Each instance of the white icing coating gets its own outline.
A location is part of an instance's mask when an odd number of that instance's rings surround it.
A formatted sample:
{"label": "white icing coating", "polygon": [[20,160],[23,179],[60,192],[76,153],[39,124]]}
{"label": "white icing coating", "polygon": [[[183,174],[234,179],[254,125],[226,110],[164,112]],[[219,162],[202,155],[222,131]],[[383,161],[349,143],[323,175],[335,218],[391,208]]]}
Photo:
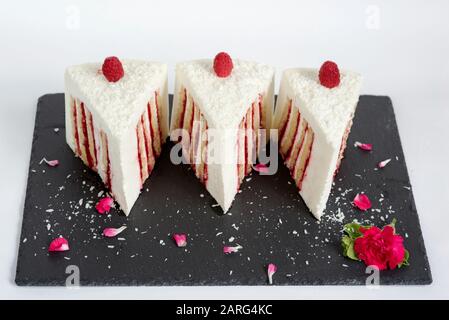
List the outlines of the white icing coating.
{"label": "white icing coating", "polygon": [[[65,76],[66,85],[70,86],[70,92],[77,97],[83,96],[86,100],[82,100],[90,109],[97,121],[101,121],[106,132],[110,135],[120,136],[131,128],[135,128],[138,119],[143,112],[149,99],[155,92],[160,90],[162,82],[167,81],[167,66],[161,63],[136,60],[123,60],[124,76],[118,81],[114,83],[107,80],[101,72],[102,63],[88,63],[69,67],[66,69]],[[168,127],[168,118],[163,122]]]}
{"label": "white icing coating", "polygon": [[209,192],[216,200],[224,212],[228,211],[237,192],[237,136],[237,130],[240,123],[253,102],[259,101],[259,95],[262,95],[263,106],[262,108],[265,113],[265,126],[270,128],[274,102],[274,69],[267,65],[239,60],[233,60],[234,67],[230,76],[226,78],[220,78],[214,73],[212,60],[198,60],[180,63],[176,66],[176,78],[171,129],[175,129],[178,116],[182,111],[182,93],[185,88],[192,96],[196,106],[199,107],[206,120],[210,129],[216,129],[208,137],[208,152],[215,152],[215,159],[220,159],[220,163],[208,163],[208,179],[206,187]]}
{"label": "white icing coating", "polygon": [[[159,96],[158,100],[161,120],[161,132],[164,140],[168,135],[168,103],[167,80],[167,66],[161,63],[132,60],[122,60],[125,76],[116,83],[108,82],[101,72],[101,63],[90,63],[68,67],[65,73],[65,79],[66,141],[75,152],[75,144],[71,119],[71,97],[83,102],[86,107],[92,114],[96,136],[96,141],[99,141],[98,132],[103,131],[107,134],[112,181],[112,193],[123,211],[128,215],[140,192],[140,175],[137,146],[136,127],[139,118],[146,109],[148,102],[155,103],[155,91]],[[105,181],[105,169],[99,161],[98,172]]]}
{"label": "white icing coating", "polygon": [[349,121],[351,120],[358,102],[362,79],[359,74],[348,71],[342,71],[340,85],[334,88],[329,89],[321,85],[318,78],[318,69],[297,69],[284,70],[277,104],[273,127],[279,128],[287,112],[288,100],[292,100],[294,106],[308,122],[315,134],[315,137],[308,167],[302,185],[300,194],[310,210],[316,218],[320,219],[326,206],[333,180],[333,176],[336,169],[342,139]]}
{"label": "white icing coating", "polygon": [[[258,63],[239,60],[233,60],[234,67],[230,76],[223,78],[218,77],[213,70],[213,61],[208,59],[179,63],[176,67],[176,76],[179,90],[179,82],[187,87],[207,120],[210,127],[217,128],[232,128],[237,127],[246,112],[251,105],[257,98],[259,94],[267,94],[274,79],[274,69],[270,66]],[[271,119],[272,108],[267,111]],[[176,106],[178,101],[174,101]]]}

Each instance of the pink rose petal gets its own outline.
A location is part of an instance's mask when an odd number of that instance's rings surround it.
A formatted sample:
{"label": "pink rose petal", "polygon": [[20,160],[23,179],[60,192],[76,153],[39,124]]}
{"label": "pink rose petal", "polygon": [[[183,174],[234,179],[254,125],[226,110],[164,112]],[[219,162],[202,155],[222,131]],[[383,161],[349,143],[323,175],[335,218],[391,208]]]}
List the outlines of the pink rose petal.
{"label": "pink rose petal", "polygon": [[354,146],[366,151],[371,151],[372,149],[372,144],[363,143],[356,141],[354,145]]}
{"label": "pink rose petal", "polygon": [[378,163],[378,168],[384,168],[391,160],[392,159],[387,159]]}
{"label": "pink rose petal", "polygon": [[110,197],[104,197],[99,201],[95,207],[98,212],[98,213],[102,214],[107,213],[109,212],[113,204],[114,200]]}
{"label": "pink rose petal", "polygon": [[59,165],[59,160],[48,160],[45,158],[44,158],[38,163],[41,164],[44,162],[49,166],[54,167],[58,165]]}
{"label": "pink rose petal", "polygon": [[121,233],[123,231],[128,227],[125,226],[123,226],[119,228],[105,228],[103,231],[103,235],[106,237],[114,237]]}
{"label": "pink rose petal", "polygon": [[268,276],[269,284],[272,284],[273,283],[272,278],[274,274],[275,274],[277,270],[277,266],[271,263],[268,266],[267,270]]}
{"label": "pink rose petal", "polygon": [[178,247],[185,247],[187,244],[187,238],[185,234],[175,234],[174,233],[173,238],[176,243]]}
{"label": "pink rose petal", "polygon": [[354,199],[353,202],[354,205],[359,209],[363,211],[365,211],[371,208],[371,202],[369,198],[364,194],[357,194]]}
{"label": "pink rose petal", "polygon": [[60,237],[53,240],[52,241],[49,246],[48,249],[49,252],[58,252],[67,251],[69,250],[69,246],[68,242],[65,238],[61,237]]}
{"label": "pink rose petal", "polygon": [[237,246],[224,246],[223,248],[223,252],[226,254],[235,253],[239,251],[239,250],[243,248],[243,247],[239,245]]}
{"label": "pink rose petal", "polygon": [[254,166],[254,170],[261,173],[269,173],[269,169],[265,164],[259,163]]}

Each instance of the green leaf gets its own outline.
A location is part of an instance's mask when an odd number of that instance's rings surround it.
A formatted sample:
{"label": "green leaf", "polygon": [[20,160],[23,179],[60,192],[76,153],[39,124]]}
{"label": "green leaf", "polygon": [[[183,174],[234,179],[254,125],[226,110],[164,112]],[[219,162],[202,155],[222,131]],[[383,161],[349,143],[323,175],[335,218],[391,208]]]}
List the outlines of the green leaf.
{"label": "green leaf", "polygon": [[397,220],[396,218],[393,218],[392,222],[388,225],[390,226],[393,228],[393,232],[395,235],[396,231],[395,227]]}
{"label": "green leaf", "polygon": [[362,236],[362,235],[360,231],[360,226],[358,223],[352,222],[353,223],[349,223],[344,226],[344,232],[352,239]]}
{"label": "green leaf", "polygon": [[357,260],[359,260],[354,250],[354,239],[347,235],[344,235],[342,238],[343,255],[351,259],[359,261]]}
{"label": "green leaf", "polygon": [[398,268],[401,268],[403,266],[409,266],[409,261],[408,261],[410,256],[409,251],[405,249],[404,259],[403,260],[398,266]]}

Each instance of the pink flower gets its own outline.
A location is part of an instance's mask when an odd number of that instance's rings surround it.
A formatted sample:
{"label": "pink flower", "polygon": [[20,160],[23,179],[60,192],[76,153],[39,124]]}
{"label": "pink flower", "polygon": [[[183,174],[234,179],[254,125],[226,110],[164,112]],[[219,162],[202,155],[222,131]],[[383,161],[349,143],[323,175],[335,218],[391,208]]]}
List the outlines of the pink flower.
{"label": "pink flower", "polygon": [[39,163],[39,164],[43,164],[41,163],[44,162],[49,166],[54,167],[58,165],[59,165],[59,160],[48,160],[45,158],[43,158]]}
{"label": "pink flower", "polygon": [[119,228],[105,228],[103,231],[103,235],[106,237],[114,237],[121,233],[123,231],[128,227],[125,226],[123,226]]}
{"label": "pink flower", "polygon": [[98,213],[102,214],[107,213],[109,212],[113,204],[113,200],[114,201],[111,197],[104,197],[97,203],[96,207],[95,207],[98,212]]}
{"label": "pink flower", "polygon": [[239,251],[239,250],[243,248],[243,247],[239,245],[237,246],[224,246],[223,248],[223,252],[226,254],[235,253]]}
{"label": "pink flower", "polygon": [[371,151],[372,149],[372,144],[363,143],[356,141],[354,145],[354,146],[359,148],[365,151]]}
{"label": "pink flower", "polygon": [[53,240],[52,241],[49,246],[48,249],[49,252],[58,252],[67,251],[69,250],[69,246],[68,242],[65,238],[61,237],[60,237]]}
{"label": "pink flower", "polygon": [[403,262],[405,255],[405,250],[403,244],[403,239],[400,235],[396,235],[392,226],[388,225],[381,230],[377,227],[373,226],[368,228],[360,227],[361,237],[356,238],[354,244],[354,249],[359,259],[365,262],[366,265],[375,265],[379,270],[383,270],[387,268],[394,269]]}
{"label": "pink flower", "polygon": [[178,247],[185,247],[187,244],[187,238],[185,234],[175,234],[174,233],[173,238],[176,243]]}
{"label": "pink flower", "polygon": [[269,284],[272,284],[273,283],[272,278],[274,274],[275,274],[277,270],[277,266],[271,263],[268,265],[267,272],[268,276]]}
{"label": "pink flower", "polygon": [[378,168],[384,168],[391,160],[392,159],[387,159],[378,163]]}
{"label": "pink flower", "polygon": [[254,170],[258,172],[263,174],[268,173],[269,173],[269,169],[265,164],[259,163],[254,166]]}
{"label": "pink flower", "polygon": [[371,202],[369,198],[364,194],[357,194],[354,199],[353,202],[354,205],[359,209],[363,211],[365,211],[371,208]]}

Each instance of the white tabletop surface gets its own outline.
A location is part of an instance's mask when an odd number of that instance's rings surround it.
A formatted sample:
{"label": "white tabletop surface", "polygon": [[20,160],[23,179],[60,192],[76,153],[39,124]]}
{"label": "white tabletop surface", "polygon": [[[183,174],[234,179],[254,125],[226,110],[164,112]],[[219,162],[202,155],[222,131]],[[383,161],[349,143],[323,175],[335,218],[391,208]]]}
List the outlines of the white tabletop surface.
{"label": "white tabletop surface", "polygon": [[[447,95],[449,91],[449,1],[308,1],[231,1],[195,1],[98,1],[2,1],[0,12],[0,193],[2,218],[0,229],[0,298],[108,298],[231,298],[235,299],[264,298],[359,298],[366,299],[387,298],[449,298],[449,268],[448,207],[445,202],[449,197],[449,108]],[[366,287],[194,287],[60,288],[23,288],[15,285],[14,278],[37,98],[46,93],[63,92],[63,72],[66,65],[100,60],[109,55],[165,61],[170,66],[169,83],[173,89],[173,66],[177,61],[212,56],[222,50],[228,51],[232,56],[269,63],[277,68],[277,85],[282,68],[297,66],[318,66],[326,59],[336,60],[341,67],[359,71],[365,78],[363,94],[389,95],[393,101],[434,280],[431,286],[387,287],[374,290]]]}

